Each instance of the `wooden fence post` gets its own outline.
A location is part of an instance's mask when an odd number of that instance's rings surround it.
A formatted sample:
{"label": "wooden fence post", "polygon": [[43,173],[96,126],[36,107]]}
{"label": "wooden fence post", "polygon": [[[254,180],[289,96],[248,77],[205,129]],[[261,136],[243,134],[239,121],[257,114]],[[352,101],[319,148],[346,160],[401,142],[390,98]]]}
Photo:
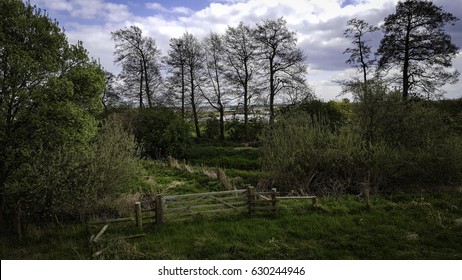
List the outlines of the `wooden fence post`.
{"label": "wooden fence post", "polygon": [[248,192],[248,212],[249,216],[252,216],[253,212],[253,208],[255,199],[255,190],[253,186],[248,186],[247,190]]}
{"label": "wooden fence post", "polygon": [[276,188],[272,188],[271,199],[271,204],[274,209],[271,211],[275,212],[276,211],[277,203],[277,197],[276,199],[277,190]]}
{"label": "wooden fence post", "polygon": [[21,241],[22,239],[23,234],[22,233],[22,229],[21,212],[21,201],[18,201],[15,208],[15,222],[16,232],[19,240]]}
{"label": "wooden fence post", "polygon": [[141,202],[136,202],[135,205],[135,210],[136,224],[138,228],[138,229],[142,230],[143,226],[142,217],[141,206]]}
{"label": "wooden fence post", "polygon": [[364,192],[364,195],[367,209],[371,209],[370,196],[369,187],[366,187],[363,192]]}
{"label": "wooden fence post", "polygon": [[157,195],[155,199],[155,219],[157,225],[159,225],[163,223],[163,210],[162,195]]}

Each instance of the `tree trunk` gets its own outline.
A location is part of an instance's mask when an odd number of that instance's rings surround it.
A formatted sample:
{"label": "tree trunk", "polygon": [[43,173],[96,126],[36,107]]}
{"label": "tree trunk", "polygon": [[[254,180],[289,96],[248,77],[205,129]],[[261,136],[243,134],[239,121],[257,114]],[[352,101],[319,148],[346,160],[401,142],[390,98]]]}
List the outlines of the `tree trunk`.
{"label": "tree trunk", "polygon": [[140,65],[141,69],[140,74],[140,79],[139,96],[139,107],[142,108],[143,106],[143,71],[141,62],[140,60]]}
{"label": "tree trunk", "polygon": [[273,61],[274,60],[270,59],[270,117],[269,121],[271,125],[272,123],[273,125],[275,116],[274,111],[274,98],[275,94],[274,77],[275,71],[274,73],[273,65]]}
{"label": "tree trunk", "polygon": [[405,43],[405,52],[403,70],[403,100],[407,100],[409,96],[409,73],[408,75],[409,69],[409,62],[410,58],[409,54],[410,44],[410,27],[411,23],[409,18],[406,34]]}
{"label": "tree trunk", "polygon": [[6,202],[5,185],[6,177],[5,175],[3,163],[0,163],[1,167],[0,165],[0,225],[3,229],[5,227],[4,210],[5,212]]}
{"label": "tree trunk", "polygon": [[148,103],[148,107],[150,108],[154,107],[152,105],[152,100],[151,91],[150,91],[148,75],[146,62],[143,58],[143,65],[144,77],[146,93]]}
{"label": "tree trunk", "polygon": [[245,135],[244,136],[246,141],[249,140],[249,136],[248,117],[249,112],[248,107],[248,83],[246,80],[244,88],[244,131]]}
{"label": "tree trunk", "polygon": [[181,67],[181,111],[182,119],[184,122],[185,116],[185,89],[184,72],[184,65],[182,62]]}
{"label": "tree trunk", "polygon": [[220,140],[224,140],[225,139],[224,128],[224,108],[222,104],[220,102],[219,106],[220,105],[219,111],[220,115]]}
{"label": "tree trunk", "polygon": [[194,77],[192,70],[190,73],[191,82],[191,103],[193,114],[194,121],[196,134],[197,138],[201,138],[201,136],[199,124],[197,111],[195,102]]}

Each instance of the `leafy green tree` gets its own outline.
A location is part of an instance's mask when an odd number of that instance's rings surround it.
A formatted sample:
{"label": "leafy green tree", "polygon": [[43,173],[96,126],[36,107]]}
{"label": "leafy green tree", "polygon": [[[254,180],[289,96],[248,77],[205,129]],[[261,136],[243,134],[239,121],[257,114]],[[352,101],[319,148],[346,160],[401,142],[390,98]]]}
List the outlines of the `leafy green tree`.
{"label": "leafy green tree", "polygon": [[395,13],[386,17],[383,27],[384,35],[377,52],[381,57],[379,61],[379,69],[383,74],[397,68],[402,76],[398,78],[402,87],[402,96],[405,100],[412,96],[422,94],[432,98],[442,92],[440,88],[445,84],[457,82],[459,74],[456,70],[452,71],[446,69],[452,66],[452,59],[458,54],[458,47],[453,44],[450,37],[444,30],[445,25],[453,23],[459,19],[435,5],[432,1],[412,0],[398,2]]}
{"label": "leafy green tree", "polygon": [[64,146],[77,149],[95,137],[97,133],[97,123],[95,117],[101,110],[101,95],[104,89],[104,74],[99,65],[90,59],[81,42],[75,45],[69,45],[63,31],[58,25],[36,7],[16,0],[0,1],[0,169],[1,223],[6,205],[6,185],[20,167],[34,157],[39,149],[51,150]]}

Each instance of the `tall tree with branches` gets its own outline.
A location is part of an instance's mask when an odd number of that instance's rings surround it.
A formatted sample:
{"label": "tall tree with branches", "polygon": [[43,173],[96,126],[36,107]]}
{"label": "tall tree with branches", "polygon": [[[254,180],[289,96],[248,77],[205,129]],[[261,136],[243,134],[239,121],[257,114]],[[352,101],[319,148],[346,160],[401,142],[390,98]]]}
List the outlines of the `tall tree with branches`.
{"label": "tall tree with branches", "polygon": [[186,68],[189,84],[189,94],[191,106],[195,128],[196,135],[199,139],[201,137],[201,133],[199,124],[198,109],[198,91],[200,86],[203,79],[204,59],[204,54],[202,46],[196,37],[192,34],[187,32],[188,33],[183,34],[182,39],[184,46],[184,50],[186,61]]}
{"label": "tall tree with branches", "polygon": [[249,139],[249,117],[251,100],[257,90],[254,86],[259,67],[257,62],[258,52],[258,46],[253,34],[254,31],[247,25],[241,22],[235,27],[228,27],[223,38],[223,42],[227,66],[225,73],[228,80],[238,88],[239,95],[242,100],[244,115],[244,128],[245,138]]}
{"label": "tall tree with branches", "polygon": [[208,79],[206,93],[204,90],[203,93],[204,97],[210,105],[219,112],[220,134],[220,139],[224,140],[225,136],[224,131],[224,119],[226,98],[229,92],[226,88],[227,81],[226,76],[226,66],[227,68],[225,53],[222,36],[212,32],[204,39],[205,67]]}
{"label": "tall tree with branches", "polygon": [[287,27],[287,22],[282,18],[275,20],[268,19],[264,20],[262,24],[258,24],[255,33],[255,37],[260,47],[260,54],[267,64],[266,71],[269,81],[269,95],[270,117],[270,123],[274,123],[275,114],[274,105],[275,101],[275,97],[278,93],[286,88],[292,88],[300,85],[304,86],[305,77],[307,72],[307,68],[305,63],[305,57],[301,49],[297,47],[297,42],[296,33],[291,31]]}
{"label": "tall tree with branches", "polygon": [[401,78],[397,77],[402,87],[402,96],[405,101],[411,96],[425,95],[430,98],[439,96],[444,92],[440,89],[444,84],[457,82],[459,74],[457,70],[448,70],[452,65],[452,59],[458,54],[458,47],[453,44],[449,35],[445,32],[444,27],[448,24],[452,24],[459,19],[435,5],[432,1],[414,0],[398,1],[395,13],[387,16],[382,29],[385,34],[379,46],[378,53],[381,57],[379,61],[379,69],[383,74],[395,69],[401,70]]}
{"label": "tall tree with branches", "polygon": [[115,62],[120,64],[122,67],[122,76],[131,88],[137,78],[139,82],[139,101],[140,107],[143,107],[143,97],[145,94],[149,107],[153,107],[154,100],[153,93],[153,87],[157,86],[160,78],[159,64],[160,52],[156,45],[155,41],[150,37],[144,37],[140,28],[136,26],[131,26],[128,28],[124,28],[111,33],[112,38],[115,42]]}
{"label": "tall tree with branches", "polygon": [[185,79],[186,61],[185,44],[183,38],[171,38],[169,43],[170,49],[168,53],[168,57],[166,59],[167,64],[170,66],[174,75],[171,79],[175,79],[179,76],[181,87],[180,91],[181,107],[181,114],[183,121],[185,118],[185,100],[186,92]]}
{"label": "tall tree with branches", "polygon": [[360,69],[363,75],[364,84],[367,84],[367,77],[370,68],[376,60],[370,56],[374,54],[373,53],[370,46],[367,43],[368,41],[366,37],[368,33],[372,33],[380,29],[373,26],[363,20],[358,19],[354,18],[347,22],[347,27],[345,30],[344,35],[346,38],[350,38],[353,40],[351,42],[353,46],[348,48],[344,51],[344,54],[350,54],[350,56],[346,63],[350,64]]}

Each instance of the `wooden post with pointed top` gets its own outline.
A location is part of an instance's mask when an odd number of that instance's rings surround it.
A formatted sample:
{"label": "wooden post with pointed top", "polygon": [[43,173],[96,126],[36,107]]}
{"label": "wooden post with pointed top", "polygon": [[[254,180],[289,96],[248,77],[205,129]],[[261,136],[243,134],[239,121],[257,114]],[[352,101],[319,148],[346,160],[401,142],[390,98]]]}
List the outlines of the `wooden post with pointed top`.
{"label": "wooden post with pointed top", "polygon": [[143,226],[142,215],[141,206],[141,202],[136,202],[135,205],[135,210],[136,224],[138,228],[138,229],[142,230]]}

